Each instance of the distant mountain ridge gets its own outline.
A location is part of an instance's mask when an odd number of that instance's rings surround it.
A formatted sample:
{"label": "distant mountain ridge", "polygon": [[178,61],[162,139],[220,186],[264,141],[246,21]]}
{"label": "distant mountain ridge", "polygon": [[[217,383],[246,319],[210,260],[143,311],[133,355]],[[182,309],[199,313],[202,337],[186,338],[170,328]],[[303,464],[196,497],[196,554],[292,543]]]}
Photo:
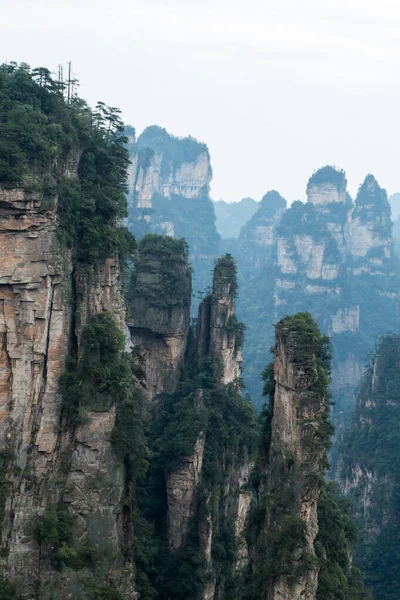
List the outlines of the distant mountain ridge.
{"label": "distant mountain ridge", "polygon": [[214,201],[214,207],[216,215],[216,227],[221,236],[226,239],[233,238],[238,238],[241,228],[248,222],[259,207],[259,203],[255,200],[247,196],[238,202],[226,202],[222,200]]}
{"label": "distant mountain ridge", "polygon": [[[131,146],[132,171],[129,214],[133,233],[138,237],[150,231],[185,238],[189,245],[190,261],[194,271],[194,292],[205,290],[210,283],[211,265],[219,254],[230,252],[238,263],[240,288],[237,307],[238,315],[247,326],[243,366],[244,380],[254,402],[259,405],[261,401],[261,384],[259,377],[273,339],[273,323],[288,314],[306,310],[312,313],[324,333],[331,334],[334,348],[333,367],[334,376],[333,391],[337,403],[336,412],[343,411],[346,421],[355,403],[355,391],[363,371],[366,358],[373,349],[378,336],[400,330],[399,273],[393,250],[391,211],[386,192],[372,175],[368,175],[359,189],[355,202],[349,197],[345,172],[328,165],[315,171],[307,183],[307,202],[294,201],[289,207],[277,191],[269,191],[259,203],[249,198],[235,204],[210,201],[209,189],[212,172],[207,146],[191,138],[175,138],[159,127],[150,127],[143,132],[135,146]],[[216,212],[219,216],[221,235],[217,230]],[[251,217],[238,229],[246,213]],[[232,232],[238,237],[224,238]],[[230,213],[233,223],[228,223]]]}

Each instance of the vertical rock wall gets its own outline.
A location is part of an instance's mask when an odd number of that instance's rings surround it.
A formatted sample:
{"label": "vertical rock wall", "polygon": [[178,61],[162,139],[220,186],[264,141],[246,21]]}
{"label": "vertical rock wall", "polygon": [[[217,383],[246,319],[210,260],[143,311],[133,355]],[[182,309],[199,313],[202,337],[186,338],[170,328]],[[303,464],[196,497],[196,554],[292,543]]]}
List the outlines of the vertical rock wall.
{"label": "vertical rock wall", "polygon": [[[304,560],[304,554],[315,556],[314,541],[318,532],[317,509],[320,486],[319,476],[323,475],[322,460],[326,449],[318,438],[319,421],[326,408],[328,399],[322,395],[318,398],[310,390],[317,381],[319,376],[316,356],[311,353],[307,355],[299,331],[287,321],[284,320],[277,325],[274,358],[274,372],[275,388],[270,451],[269,456],[270,471],[267,485],[268,493],[277,494],[282,493],[282,502],[290,511],[289,515],[299,517],[306,525],[306,545],[293,557],[293,562]],[[286,575],[282,575],[270,584],[267,596],[268,600],[291,600],[295,598],[303,598],[307,600],[315,600],[317,587],[317,568],[305,568],[295,583],[290,582]],[[284,523],[278,507],[267,516],[267,536],[274,533]]]}
{"label": "vertical rock wall", "polygon": [[99,582],[112,572],[110,581],[133,598],[134,590],[132,576],[122,572],[125,562],[122,555],[119,508],[123,489],[123,468],[116,459],[111,447],[110,436],[115,420],[115,407],[101,412],[88,412],[84,423],[75,429],[62,422],[62,403],[58,388],[59,378],[64,371],[66,358],[74,346],[79,348],[83,329],[89,316],[105,310],[112,311],[121,327],[124,321],[124,307],[120,290],[119,267],[113,258],[96,267],[74,265],[70,253],[58,242],[57,233],[56,203],[46,210],[46,199],[21,189],[0,191],[0,245],[3,259],[0,276],[0,320],[2,332],[0,407],[0,436],[2,464],[1,519],[2,572],[16,580],[24,598],[63,598],[71,594],[85,598],[78,574],[72,571],[67,578],[52,569],[48,559],[42,554],[34,534],[35,522],[49,506],[64,506],[76,520],[78,537],[108,559],[103,562]]}
{"label": "vertical rock wall", "polygon": [[191,291],[191,276],[185,243],[155,235],[152,239],[139,245],[139,250],[136,268],[136,276],[128,323],[131,335],[132,343],[140,349],[143,356],[146,382],[146,395],[149,403],[160,393],[174,393],[180,383],[189,330]]}
{"label": "vertical rock wall", "polygon": [[[249,327],[248,338],[253,346],[245,349],[245,382],[253,371],[246,363],[261,365],[261,339],[267,340],[271,338],[270,328],[266,330],[264,315],[269,309],[273,316],[271,321],[277,321],[285,315],[304,310],[310,311],[324,332],[331,335],[334,348],[333,377],[333,390],[336,403],[335,413],[343,411],[346,422],[354,406],[356,389],[363,371],[366,357],[373,348],[376,337],[400,328],[400,281],[392,256],[392,241],[390,209],[386,193],[371,174],[367,176],[353,202],[347,192],[345,173],[330,167],[325,167],[312,174],[307,189],[307,203],[295,201],[273,224],[270,237],[274,240],[270,256],[252,264],[253,279],[243,287],[238,305],[240,316]],[[255,224],[242,243],[248,246],[246,239],[257,235],[257,216],[261,211],[261,207],[248,225]],[[260,392],[260,387],[251,382],[249,388],[255,398]]]}

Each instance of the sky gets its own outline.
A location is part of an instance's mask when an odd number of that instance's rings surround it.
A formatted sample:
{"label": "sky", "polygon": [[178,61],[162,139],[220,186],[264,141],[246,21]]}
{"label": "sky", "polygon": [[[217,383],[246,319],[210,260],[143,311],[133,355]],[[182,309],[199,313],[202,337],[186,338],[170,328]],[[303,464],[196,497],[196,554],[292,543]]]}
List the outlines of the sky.
{"label": "sky", "polygon": [[373,173],[390,194],[400,190],[400,4],[395,0],[98,0],[0,0],[0,60],[26,62],[32,66],[45,66],[55,71],[58,64],[72,61],[74,72],[80,80],[80,94],[93,106],[98,99],[122,109],[124,121],[134,126],[139,134],[147,125],[158,124],[179,137],[189,134],[208,144],[214,173],[211,189],[212,198],[235,202],[248,195],[259,200],[267,190],[276,189],[289,200],[304,199],[307,180],[315,169],[330,163],[345,170],[353,197],[367,173]]}

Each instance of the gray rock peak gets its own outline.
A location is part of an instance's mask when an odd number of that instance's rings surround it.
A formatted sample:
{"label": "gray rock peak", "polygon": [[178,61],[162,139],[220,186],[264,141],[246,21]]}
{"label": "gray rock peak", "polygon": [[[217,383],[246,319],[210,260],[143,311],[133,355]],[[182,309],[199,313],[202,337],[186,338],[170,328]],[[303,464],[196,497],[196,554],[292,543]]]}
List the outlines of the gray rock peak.
{"label": "gray rock peak", "polygon": [[308,201],[317,206],[322,206],[333,203],[345,203],[349,200],[346,189],[347,182],[344,170],[338,170],[331,166],[326,166],[315,171],[309,180],[307,187],[307,197]]}

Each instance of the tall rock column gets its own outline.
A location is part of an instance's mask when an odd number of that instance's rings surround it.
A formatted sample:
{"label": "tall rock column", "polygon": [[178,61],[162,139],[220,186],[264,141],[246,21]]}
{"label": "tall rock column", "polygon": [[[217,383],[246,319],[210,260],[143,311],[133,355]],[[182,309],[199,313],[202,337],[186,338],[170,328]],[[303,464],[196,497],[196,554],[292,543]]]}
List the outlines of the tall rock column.
{"label": "tall rock column", "polygon": [[32,572],[36,573],[39,566],[38,548],[34,540],[24,532],[41,505],[46,492],[48,478],[52,473],[56,462],[61,401],[58,391],[58,380],[63,371],[68,345],[72,306],[65,299],[71,296],[71,261],[67,252],[62,252],[55,236],[56,226],[56,206],[46,211],[41,208],[43,197],[39,194],[28,193],[22,188],[12,189],[0,189],[0,243],[2,258],[0,281],[0,318],[2,337],[2,349],[0,357],[1,386],[0,391],[0,419],[2,471],[0,511],[2,556],[11,573],[26,576],[28,585],[33,583]]}
{"label": "tall rock column", "polygon": [[264,536],[266,555],[261,560],[266,562],[265,600],[291,600],[295,599],[316,600],[318,570],[314,547],[314,542],[318,532],[318,501],[326,464],[326,450],[331,432],[329,421],[329,341],[320,334],[317,326],[308,313],[300,313],[292,317],[286,317],[277,324],[273,366],[268,387],[271,399],[272,418],[266,438],[264,462],[265,492],[267,498]]}
{"label": "tall rock column", "polygon": [[258,273],[272,260],[273,249],[276,242],[276,230],[281,218],[287,207],[287,202],[277,191],[273,190],[266,193],[263,197],[257,210],[246,224],[241,228],[239,238],[239,243],[241,258],[241,264],[246,264],[251,275]]}
{"label": "tall rock column", "polygon": [[[56,234],[58,226],[57,202],[49,203],[40,193],[30,193],[22,189],[0,189],[0,245],[3,259],[0,276],[0,322],[2,342],[0,357],[0,473],[1,566],[5,575],[16,581],[22,598],[61,598],[71,594],[84,594],[85,587],[74,570],[67,579],[52,568],[50,556],[38,542],[38,523],[44,523],[50,514],[62,514],[74,521],[76,544],[90,546],[97,555],[113,557],[102,562],[102,581],[112,569],[111,583],[134,598],[133,572],[124,571],[123,544],[120,523],[120,503],[124,487],[123,465],[118,460],[111,446],[111,433],[115,425],[116,405],[86,411],[81,424],[74,426],[65,419],[59,381],[66,368],[66,357],[76,350],[79,355],[85,328],[91,316],[107,311],[112,314],[120,328],[124,327],[125,313],[121,290],[118,260],[112,258],[96,265],[74,262],[71,251],[61,244]],[[58,587],[58,596],[50,596],[53,586]]]}
{"label": "tall rock column", "polygon": [[225,385],[233,382],[237,382],[240,377],[241,371],[242,356],[241,347],[243,342],[244,326],[238,322],[235,312],[236,297],[237,293],[236,265],[231,255],[227,254],[217,260],[214,270],[212,293],[204,299],[199,308],[199,314],[197,328],[197,352],[199,363],[206,356],[212,357],[215,378],[218,385]]}
{"label": "tall rock column", "polygon": [[189,330],[189,318],[191,295],[191,273],[188,263],[188,249],[184,240],[178,240],[153,234],[149,234],[142,239],[139,245],[137,261],[135,267],[135,278],[128,322],[132,343],[140,349],[143,355],[147,388],[146,395],[149,403],[161,392],[174,393],[181,379],[184,358]]}
{"label": "tall rock column", "polygon": [[[150,126],[138,137],[136,146],[131,146],[130,150],[132,165],[132,184],[129,199],[129,213],[128,226],[138,240],[148,233],[172,236],[177,239],[185,238],[189,246],[190,260],[193,270],[193,289],[196,293],[206,288],[213,262],[218,253],[221,239],[215,224],[216,219],[213,203],[210,198],[210,182],[213,177],[207,145],[189,136],[182,138],[170,134],[163,128],[156,126]],[[192,316],[196,316],[198,304],[194,299],[192,305]]]}
{"label": "tall rock column", "polygon": [[[234,309],[237,287],[235,263],[229,254],[218,260],[215,266],[212,292],[201,304],[197,326],[188,331],[185,358],[185,369],[171,374],[171,366],[158,352],[164,337],[145,327],[139,329],[136,323],[129,323],[134,343],[140,342],[145,354],[145,368],[149,374],[156,364],[161,379],[158,385],[159,396],[152,412],[149,437],[155,461],[150,465],[151,479],[149,494],[156,494],[154,506],[163,499],[163,510],[154,512],[152,519],[160,532],[167,522],[166,540],[170,555],[159,557],[166,578],[168,589],[193,591],[195,596],[204,600],[220,598],[233,581],[237,569],[246,563],[247,550],[243,537],[244,527],[251,500],[250,492],[245,486],[252,470],[252,460],[257,432],[255,411],[248,401],[243,399],[240,392],[240,370],[243,327],[236,319]],[[132,309],[145,301],[142,295],[143,286],[158,282],[164,268],[162,261],[152,262],[154,271],[146,269],[147,279],[142,278],[140,265]],[[160,238],[166,249],[176,247],[178,241],[168,238]],[[170,288],[181,303],[183,287],[181,283]],[[142,245],[159,241],[158,236],[146,237],[141,242],[138,252],[143,251]],[[175,262],[168,262],[176,277],[183,277]],[[147,307],[152,315],[152,296],[147,292]],[[193,581],[187,581],[186,572],[193,573]],[[159,299],[164,302],[170,296],[161,293]],[[173,315],[175,309],[165,310],[164,315]],[[180,315],[186,308],[180,303]],[[169,281],[170,271],[164,273]]]}

